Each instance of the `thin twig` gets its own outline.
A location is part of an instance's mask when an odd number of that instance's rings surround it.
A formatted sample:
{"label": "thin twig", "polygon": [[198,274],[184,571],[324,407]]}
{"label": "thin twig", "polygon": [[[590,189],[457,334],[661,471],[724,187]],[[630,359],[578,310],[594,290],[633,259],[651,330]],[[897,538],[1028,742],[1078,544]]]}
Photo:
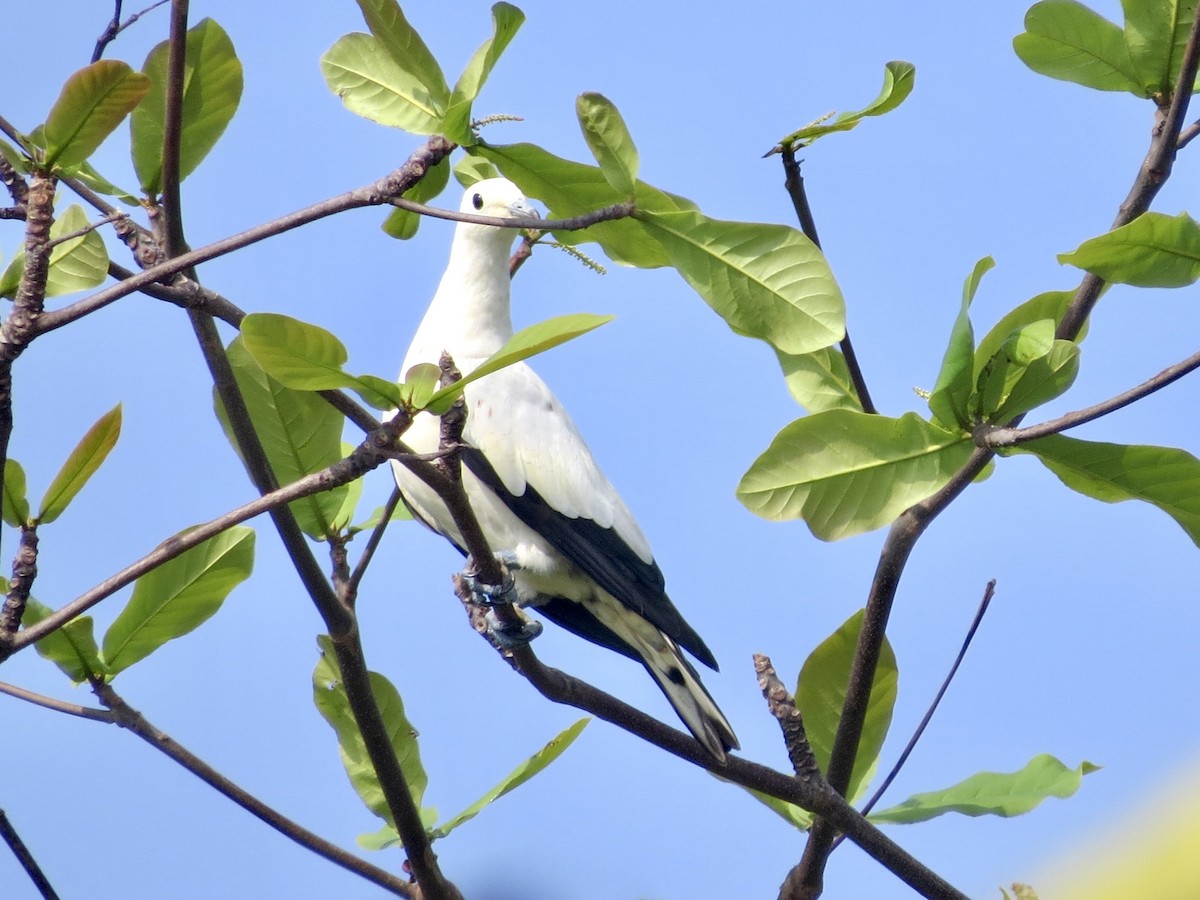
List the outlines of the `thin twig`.
{"label": "thin twig", "polygon": [[98,39],[91,59],[93,63],[100,59],[108,46],[120,33],[128,28],[145,15],[168,2],[170,0],[159,0],[148,7],[133,14],[122,23],[120,19],[122,4],[122,0],[114,0],[115,8],[114,14],[105,30]]}
{"label": "thin twig", "polygon": [[115,718],[109,710],[92,708],[66,702],[44,695],[4,682],[0,682],[0,693],[19,699],[49,710],[94,721],[109,723],[115,722]]}
{"label": "thin twig", "polygon": [[1195,121],[1180,131],[1176,146],[1177,150],[1181,150],[1200,134],[1200,121]]}
{"label": "thin twig", "polygon": [[[799,162],[795,156],[795,147],[783,148],[781,157],[785,173],[785,185],[800,223],[802,231],[820,251],[821,245],[815,222],[807,196]],[[839,345],[846,363],[852,384],[864,412],[875,414],[877,410],[870,395],[847,328],[845,334]]]}
{"label": "thin twig", "polygon": [[575,217],[544,220],[539,218],[521,217],[496,217],[428,206],[401,196],[388,198],[387,203],[426,216],[459,222],[508,228],[527,229],[534,227],[541,231],[570,231],[581,230],[599,223],[629,217],[635,212],[635,205],[631,202],[622,202]]}
{"label": "thin twig", "polygon": [[349,577],[346,584],[346,602],[353,606],[361,582],[372,559],[381,542],[383,536],[395,510],[400,502],[401,496],[398,487],[394,487],[390,496],[383,509],[382,517],[372,530],[357,563]]}
{"label": "thin twig", "polygon": [[0,808],[0,836],[8,846],[41,895],[44,900],[58,900],[58,896],[33,856],[9,820],[4,810]]}
{"label": "thin twig", "polygon": [[771,711],[778,721],[784,738],[786,748],[795,773],[798,778],[823,782],[819,765],[807,737],[801,713],[794,699],[777,676],[776,671],[769,657],[756,653],[753,657],[754,666],[759,685]]}
{"label": "thin twig", "polygon": [[121,210],[115,210],[102,218],[68,234],[62,235],[49,241],[47,246],[51,249],[59,245],[83,236],[127,215]]}
{"label": "thin twig", "polygon": [[1061,432],[1095,420],[1156,392],[1200,367],[1200,351],[1140,384],[1107,400],[1038,424],[1021,428],[1010,427],[989,429],[981,429],[976,436],[977,443],[982,447],[993,448],[1009,447]]}
{"label": "thin twig", "polygon": [[399,896],[419,900],[420,895],[412,884],[349,853],[284,816],[228,779],[145,719],[141,713],[131,707],[107,684],[98,681],[93,684],[95,694],[111,712],[112,720],[176,762],[188,771],[269,826],[311,852]]}

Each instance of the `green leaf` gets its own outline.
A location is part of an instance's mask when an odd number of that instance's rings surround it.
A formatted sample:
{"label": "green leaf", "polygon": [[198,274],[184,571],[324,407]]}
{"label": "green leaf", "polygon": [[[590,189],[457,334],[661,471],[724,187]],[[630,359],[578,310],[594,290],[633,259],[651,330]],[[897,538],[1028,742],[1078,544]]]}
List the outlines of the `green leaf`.
{"label": "green leaf", "polygon": [[1124,38],[1133,67],[1139,74],[1147,95],[1172,92],[1179,75],[1188,38],[1196,12],[1197,0],[1121,0],[1125,18]]}
{"label": "green leaf", "polygon": [[[548,207],[548,218],[570,218],[626,200],[614,190],[598,167],[562,159],[532,144],[495,145],[479,144],[470,149],[491,161],[528,196],[539,200]],[[597,242],[614,262],[644,268],[652,268],[672,265],[667,255],[639,221],[631,217],[597,224],[581,231],[555,232],[556,239],[570,246],[588,242]],[[697,208],[690,200],[663,192],[639,180],[636,184],[635,201],[639,210],[673,211]]]}
{"label": "green leaf", "polygon": [[586,141],[604,177],[616,193],[630,197],[634,196],[639,163],[636,147],[622,117],[612,102],[599,93],[586,92],[578,96],[576,103],[577,116]]}
{"label": "green leaf", "polygon": [[795,355],[816,351],[842,339],[845,333],[845,313],[843,297],[823,254],[807,237],[788,226],[722,221],[708,218],[697,211],[651,212],[639,210],[638,217],[665,250],[674,268],[737,333],[764,340],[782,352]]}
{"label": "green leaf", "polygon": [[816,815],[788,802],[750,788],[742,788],[797,829],[807,831],[811,826]]}
{"label": "green leaf", "polygon": [[614,316],[578,313],[560,316],[529,326],[519,331],[497,351],[470,373],[458,381],[434,392],[423,408],[437,414],[444,412],[468,384],[492,373],[573,339],[613,320]]}
{"label": "green leaf", "polygon": [[1014,37],[1013,44],[1017,56],[1032,70],[1048,77],[1077,83],[1097,90],[1127,92],[1143,97],[1151,96],[1143,87],[1126,45],[1125,37],[1118,26],[1075,0],[1043,0],[1030,7],[1025,18],[1025,32]]}
{"label": "green leaf", "polygon": [[36,521],[44,525],[56,520],[101,465],[118,440],[122,423],[121,405],[118,404],[95,423],[78,443],[49,486],[41,502]]}
{"label": "green leaf", "polygon": [[5,459],[3,474],[3,492],[2,517],[4,522],[14,527],[21,527],[29,523],[30,509],[27,497],[26,476],[22,466],[12,457]]}
{"label": "green leaf", "polygon": [[92,154],[149,91],[149,82],[145,75],[133,71],[128,64],[114,60],[99,60],[73,74],[66,82],[44,125],[43,136],[45,151],[44,163],[48,167],[56,166],[61,169],[75,166]]}
{"label": "green leaf", "polygon": [[[103,240],[97,230],[93,229],[86,233],[57,244],[51,250],[50,263],[45,292],[46,297],[58,296],[97,286],[107,278],[108,257]],[[90,225],[82,206],[71,205],[51,226],[50,233],[51,241],[81,230]],[[19,286],[25,263],[25,251],[22,245],[0,279],[0,296],[12,297]]]}
{"label": "green leaf", "polygon": [[390,380],[371,375],[350,376],[346,386],[357,393],[365,402],[379,410],[391,410],[403,405],[403,394],[401,386]]}
{"label": "green leaf", "polygon": [[469,146],[478,142],[470,127],[472,106],[497,61],[525,20],[524,12],[506,2],[499,2],[492,6],[493,35],[478,48],[459,78],[452,93],[445,113],[442,132],[451,140],[463,146]]}
{"label": "green leaf", "polygon": [[[369,810],[395,827],[381,787],[349,705],[332,641],[323,635],[317,638],[322,655],[313,673],[313,688],[314,702],[319,712],[336,732],[342,761],[351,783]],[[401,697],[393,685],[382,675],[371,671],[370,678],[373,694],[408,786],[417,805],[421,805],[428,779],[420,759],[416,730],[406,718]]]}
{"label": "green leaf", "polygon": [[384,125],[395,127],[417,134],[433,134],[441,130],[443,106],[439,98],[433,96],[417,74],[400,64],[381,41],[372,35],[353,33],[341,37],[321,58],[321,69],[327,85],[351,112]]}
{"label": "green leaf", "polygon": [[1058,255],[1059,262],[1073,265],[1093,273],[1106,281],[1146,287],[1180,287],[1192,284],[1200,277],[1200,225],[1185,212],[1174,217],[1147,211],[1128,224],[1086,241],[1075,252]]}
{"label": "green leaf", "polygon": [[836,347],[828,347],[806,354],[792,355],[775,350],[789,391],[795,400],[812,414],[833,409],[849,409],[861,412],[862,406],[852,382],[844,356]]}
{"label": "green leaf", "polygon": [[911,93],[915,84],[915,67],[910,63],[902,61],[891,61],[886,64],[883,86],[878,96],[862,110],[841,113],[829,122],[827,116],[809,124],[785,137],[767,155],[780,152],[784,149],[804,146],[827,134],[851,130],[865,117],[882,115],[898,107]]}
{"label": "green leaf", "polygon": [[906,824],[924,821],[951,812],[971,816],[992,815],[1011,817],[1029,812],[1048,797],[1068,798],[1080,788],[1083,777],[1100,768],[1086,761],[1071,770],[1053,756],[1043,754],[1035,757],[1020,771],[1012,773],[981,772],[944,790],[917,794],[898,805],[869,815],[870,821]]}
{"label": "green leaf", "polygon": [[454,177],[463,188],[470,187],[479,181],[500,176],[499,172],[491,162],[478,156],[468,154],[462,156],[454,165],[453,169]]}
{"label": "green leaf", "polygon": [[523,762],[478,800],[462,812],[436,827],[430,836],[435,839],[447,836],[453,830],[476,816],[488,805],[526,782],[545,769],[571,745],[591,720],[585,717],[577,721],[549,741],[543,748]]}
{"label": "green leaf", "polygon": [[[272,469],[281,485],[287,485],[304,476],[323,469],[342,458],[341,441],[344,419],[341,413],[314,392],[290,390],[269,376],[246,349],[240,336],[229,345],[227,353],[236,381]],[[323,540],[336,534],[345,523],[341,514],[351,490],[350,484],[293,501],[289,506],[302,530],[313,539]],[[240,452],[218,393],[214,388],[214,409],[234,450]]]}
{"label": "green leaf", "polygon": [[[88,681],[91,676],[101,676],[105,671],[94,635],[93,619],[89,616],[75,617],[65,625],[35,642],[35,648],[40,655],[54,663],[76,684]],[[45,619],[52,613],[51,609],[33,598],[28,598],[22,626],[27,628]]]}
{"label": "green leaf", "polygon": [[972,426],[969,405],[974,383],[973,373],[974,351],[974,334],[969,315],[969,308],[984,274],[996,265],[989,255],[979,260],[964,285],[962,303],[959,314],[955,321],[934,389],[929,399],[929,407],[940,423],[951,429],[956,425],[968,431]]}
{"label": "green leaf", "polygon": [[102,656],[106,670],[112,676],[144,658],[167,642],[192,631],[216,613],[230,592],[251,574],[254,555],[254,532],[245,526],[235,526],[184,552],[138,579],[131,598],[104,635]]}
{"label": "green leaf", "polygon": [[411,367],[404,375],[404,382],[400,385],[401,399],[401,404],[413,409],[422,409],[426,407],[437,390],[441,375],[439,366],[429,363],[421,363]]}
{"label": "green leaf", "polygon": [[396,63],[407,71],[424,89],[435,109],[444,110],[449,100],[449,89],[439,64],[419,35],[408,22],[396,0],[358,0],[358,4],[369,30]]}
{"label": "green leaf", "polygon": [[[428,170],[424,178],[405,193],[406,198],[421,203],[428,203],[439,195],[448,184],[450,167],[448,160],[444,158]],[[396,206],[391,212],[382,226],[384,232],[392,237],[403,240],[413,237],[417,232],[422,215]]]}
{"label": "green leaf", "polygon": [[241,327],[242,340],[250,354],[264,370],[281,383],[290,388],[309,391],[332,390],[349,386],[353,379],[342,369],[348,358],[347,351],[338,338],[326,329],[281,314],[265,313],[251,313],[244,318]]}
{"label": "green leaf", "polygon": [[[193,172],[213,148],[236,113],[243,89],[243,69],[229,35],[213,19],[205,18],[187,31],[184,64],[179,163],[179,177],[181,181]],[[132,159],[142,190],[149,196],[156,196],[162,191],[162,158],[165,127],[169,42],[164,40],[151,50],[142,69],[151,86],[147,99],[135,110],[131,119]]]}
{"label": "green leaf", "polygon": [[831,410],[797,420],[784,428],[742,478],[736,496],[753,513],[770,520],[803,518],[814,535],[823,540],[834,540],[869,531],[891,522],[904,510],[938,491],[968,458],[974,446],[969,438],[944,431],[911,412],[897,419],[845,410]]}
{"label": "green leaf", "polygon": [[1054,339],[1055,322],[1046,318],[1017,330],[986,365],[979,379],[979,412],[982,418],[995,423],[1004,423],[1060,395],[1070,387],[1078,373],[1079,361],[1079,347],[1071,341]]}
{"label": "green leaf", "polygon": [[1175,519],[1193,541],[1200,547],[1200,460],[1183,450],[1164,447],[1088,442],[1056,434],[1015,446],[1014,451],[1033,454],[1068,487],[1090,497],[1110,503],[1135,499],[1153,504]]}
{"label": "green leaf", "polygon": [[[801,669],[795,695],[797,705],[802,715],[808,739],[821,770],[827,772],[834,741],[843,710],[847,687],[864,614],[860,609],[811,653]],[[897,694],[898,668],[893,650],[885,637],[873,683],[863,730],[847,796],[853,802],[866,788],[890,726]]]}
{"label": "green leaf", "polygon": [[[382,521],[385,507],[379,505],[365,521],[350,526],[349,530],[352,535],[372,530]],[[388,522],[407,521],[412,521],[414,517],[402,501],[396,505]]]}
{"label": "green leaf", "polygon": [[[977,381],[983,369],[1001,347],[1018,330],[1039,320],[1050,319],[1057,327],[1074,297],[1074,291],[1050,291],[1037,295],[1003,316],[979,343],[975,353],[974,376]],[[1082,341],[1084,334],[1082,330],[1076,342]]]}
{"label": "green leaf", "polygon": [[90,162],[85,161],[76,166],[74,177],[82,183],[98,193],[114,197],[132,208],[140,208],[140,200],[129,192],[107,180],[104,176],[100,174]]}

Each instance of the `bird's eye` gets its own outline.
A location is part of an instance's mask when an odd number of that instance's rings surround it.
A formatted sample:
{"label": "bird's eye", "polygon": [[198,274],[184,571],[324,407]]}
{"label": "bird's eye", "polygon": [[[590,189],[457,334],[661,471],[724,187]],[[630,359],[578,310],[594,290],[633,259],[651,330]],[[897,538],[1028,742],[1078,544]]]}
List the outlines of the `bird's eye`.
{"label": "bird's eye", "polygon": [[478,210],[482,208],[483,204],[483,199],[480,193],[475,193],[472,199],[472,203],[475,209]]}

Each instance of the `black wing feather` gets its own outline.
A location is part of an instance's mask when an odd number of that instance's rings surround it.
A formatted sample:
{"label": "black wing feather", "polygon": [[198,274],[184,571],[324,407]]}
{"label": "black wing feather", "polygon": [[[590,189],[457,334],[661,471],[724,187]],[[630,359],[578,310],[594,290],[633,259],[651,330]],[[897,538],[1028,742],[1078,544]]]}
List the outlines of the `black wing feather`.
{"label": "black wing feather", "polygon": [[[530,484],[520,496],[510,493],[484,454],[476,448],[464,447],[461,460],[473,474],[500,498],[519,519],[543,537],[579,569],[628,608],[637,613],[694,655],[701,662],[714,669],[718,668],[713,654],[695,631],[683,618],[665,592],[665,580],[656,562],[646,563],[610,528],[603,528],[590,519],[566,517],[551,507]],[[543,605],[549,617],[590,640],[623,653],[627,653],[627,645],[608,630],[603,629],[625,647],[615,645],[607,639],[585,632],[576,616],[565,616],[556,609],[552,612]]]}

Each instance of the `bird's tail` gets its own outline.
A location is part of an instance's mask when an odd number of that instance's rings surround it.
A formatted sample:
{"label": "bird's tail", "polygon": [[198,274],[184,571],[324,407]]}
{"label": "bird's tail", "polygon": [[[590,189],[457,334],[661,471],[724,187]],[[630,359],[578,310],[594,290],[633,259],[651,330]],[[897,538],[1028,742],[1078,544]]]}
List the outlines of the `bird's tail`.
{"label": "bird's tail", "polygon": [[643,663],[683,722],[703,746],[720,762],[725,762],[727,751],[741,748],[730,724],[702,683],[696,670],[684,657],[675,642],[663,635],[664,644],[657,647],[639,646]]}

